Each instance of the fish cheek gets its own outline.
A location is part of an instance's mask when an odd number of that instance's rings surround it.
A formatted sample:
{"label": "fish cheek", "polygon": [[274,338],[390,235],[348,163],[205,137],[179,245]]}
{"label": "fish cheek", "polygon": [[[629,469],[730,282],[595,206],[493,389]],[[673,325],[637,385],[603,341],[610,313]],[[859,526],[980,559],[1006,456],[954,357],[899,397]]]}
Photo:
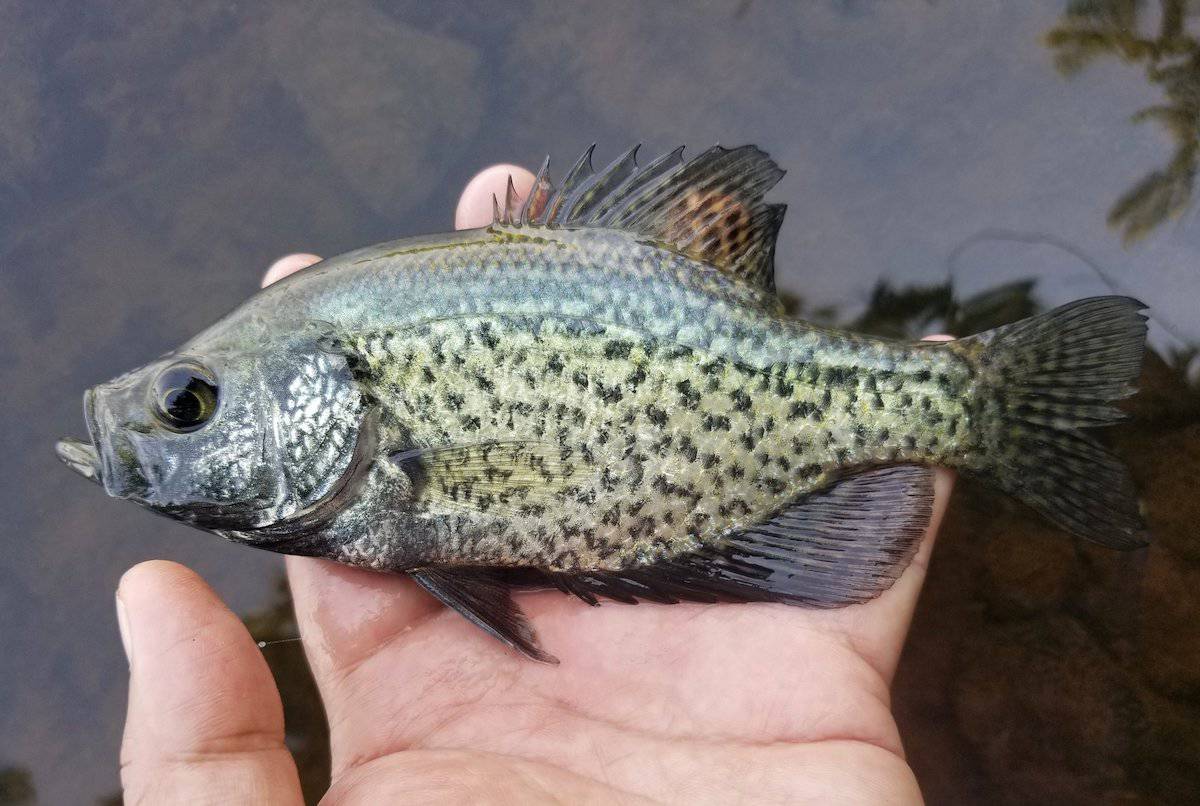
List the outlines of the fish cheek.
{"label": "fish cheek", "polygon": [[297,510],[310,506],[331,492],[350,469],[366,413],[365,401],[343,358],[318,351],[299,355],[293,373],[279,387],[274,396],[276,423],[271,429],[280,443],[275,448],[279,472],[287,486],[287,498],[292,509]]}
{"label": "fish cheek", "polygon": [[196,503],[261,507],[275,498],[277,485],[268,465],[263,462],[263,441],[256,417],[244,410],[222,412],[223,416],[209,428],[192,434],[168,435],[162,438],[160,454],[164,472],[162,479],[162,498],[171,503]]}

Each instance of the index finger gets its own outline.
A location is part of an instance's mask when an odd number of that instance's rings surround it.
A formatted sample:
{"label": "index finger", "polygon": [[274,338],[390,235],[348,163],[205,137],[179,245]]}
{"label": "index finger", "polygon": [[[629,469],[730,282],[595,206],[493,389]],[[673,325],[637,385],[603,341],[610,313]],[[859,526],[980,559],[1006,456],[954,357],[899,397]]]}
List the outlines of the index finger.
{"label": "index finger", "polygon": [[[466,229],[485,226],[491,223],[493,215],[493,195],[499,200],[507,190],[507,183],[510,177],[519,198],[523,199],[532,187],[535,176],[528,170],[519,166],[508,164],[498,164],[485,169],[477,174],[469,181],[461,195],[455,214],[455,229]],[[302,269],[322,261],[318,255],[307,253],[293,253],[280,258],[269,267],[262,280],[264,287]]]}
{"label": "index finger", "polygon": [[455,229],[466,229],[486,226],[492,222],[494,212],[493,197],[502,202],[507,191],[507,184],[510,177],[519,198],[524,199],[532,188],[535,177],[531,172],[520,166],[505,163],[491,166],[476,174],[467,184],[456,207]]}
{"label": "index finger", "polygon": [[[441,604],[421,590],[404,575],[379,573],[345,566],[331,561],[305,557],[287,557],[287,569],[297,619],[313,675],[331,718],[331,744],[336,765],[341,744],[338,734],[340,709],[346,700],[345,679],[347,671],[360,664],[429,615],[443,609]],[[519,195],[527,194],[533,183],[534,175],[519,166],[497,165],[480,172],[469,182],[456,209],[456,228],[484,226],[492,222],[492,195],[504,196],[510,176]],[[280,259],[265,273],[264,286],[321,260],[314,254],[291,254]]]}

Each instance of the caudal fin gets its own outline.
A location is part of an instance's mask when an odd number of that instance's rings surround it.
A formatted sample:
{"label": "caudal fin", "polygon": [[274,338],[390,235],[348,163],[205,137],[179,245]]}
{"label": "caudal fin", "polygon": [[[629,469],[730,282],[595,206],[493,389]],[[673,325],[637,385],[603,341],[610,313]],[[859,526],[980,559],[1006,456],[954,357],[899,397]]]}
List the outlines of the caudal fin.
{"label": "caudal fin", "polygon": [[968,461],[968,467],[1076,535],[1116,548],[1134,548],[1145,544],[1144,529],[1132,480],[1121,462],[1082,430],[1119,421],[1126,416],[1112,402],[1134,395],[1143,357],[1146,329],[1143,303],[1128,297],[1110,296],[1080,300],[1045,313],[962,340],[964,348],[977,348],[983,394],[980,401],[981,443]]}

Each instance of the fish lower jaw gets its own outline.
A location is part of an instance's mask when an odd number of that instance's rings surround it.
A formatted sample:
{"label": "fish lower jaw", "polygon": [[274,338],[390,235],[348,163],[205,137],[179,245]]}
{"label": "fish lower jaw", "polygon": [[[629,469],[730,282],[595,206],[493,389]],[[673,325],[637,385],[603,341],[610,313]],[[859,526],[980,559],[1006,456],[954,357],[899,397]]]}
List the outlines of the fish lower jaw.
{"label": "fish lower jaw", "polygon": [[56,442],[55,451],[59,459],[73,471],[97,484],[102,484],[101,471],[101,462],[98,451],[92,443],[74,438],[63,438]]}

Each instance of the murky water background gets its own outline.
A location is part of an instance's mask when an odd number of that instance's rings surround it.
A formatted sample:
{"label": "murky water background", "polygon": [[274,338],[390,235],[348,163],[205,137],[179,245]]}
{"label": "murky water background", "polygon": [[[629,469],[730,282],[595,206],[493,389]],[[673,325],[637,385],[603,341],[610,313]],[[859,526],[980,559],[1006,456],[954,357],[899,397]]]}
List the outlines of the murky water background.
{"label": "murky water background", "polygon": [[[1154,343],[1165,357],[1200,341],[1200,225],[1190,203],[1200,128],[1200,22],[1181,1],[930,2],[924,0],[670,3],[535,2],[522,14],[489,4],[200,0],[185,4],[11,0],[0,6],[0,641],[0,802],[82,803],[113,793],[127,677],[111,603],[120,572],[139,560],[162,556],[192,565],[266,637],[288,634],[286,602],[277,601],[278,558],[232,546],[112,501],[55,462],[53,439],[81,431],[80,391],[176,344],[252,294],[267,263],[288,250],[329,254],[389,238],[448,228],[459,189],[478,167],[500,160],[535,165],[547,151],[562,168],[594,140],[602,157],[642,140],[647,155],[677,145],[760,143],[790,172],[772,195],[791,206],[778,249],[779,284],[811,312],[888,331],[937,329],[950,303],[1019,279],[1037,280],[999,295],[1001,305],[952,308],[951,323],[966,327],[1029,306],[1114,290],[1142,297],[1155,312]],[[1200,467],[1200,403],[1175,364],[1154,360],[1134,423],[1116,437],[1145,493],[1156,546],[1124,556],[1080,545],[967,484],[957,493],[897,684],[897,707],[912,761],[932,802],[1168,802],[1200,786],[1200,555],[1195,480]],[[289,693],[289,727],[313,791],[321,784],[320,723],[293,646],[267,650]]]}

